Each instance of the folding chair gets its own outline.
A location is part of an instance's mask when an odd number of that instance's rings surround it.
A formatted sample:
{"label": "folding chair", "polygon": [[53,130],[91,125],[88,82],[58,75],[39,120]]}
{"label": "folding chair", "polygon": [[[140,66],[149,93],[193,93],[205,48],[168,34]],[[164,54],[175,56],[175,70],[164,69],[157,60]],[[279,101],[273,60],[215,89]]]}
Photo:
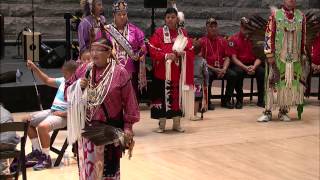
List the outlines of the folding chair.
{"label": "folding chair", "polygon": [[18,132],[23,132],[23,136],[21,137],[20,146],[21,144],[20,150],[9,150],[1,151],[0,154],[0,159],[4,159],[15,158],[18,160],[18,163],[16,172],[6,175],[0,175],[0,179],[4,179],[13,178],[13,177],[17,180],[19,176],[19,172],[22,171],[22,176],[23,180],[27,180],[26,172],[25,149],[26,140],[27,136],[27,132],[29,124],[29,122],[7,122],[9,123],[4,123],[0,125],[0,133],[13,131]]}
{"label": "folding chair", "polygon": [[50,143],[50,150],[58,155],[58,156],[54,164],[55,167],[60,165],[58,164],[60,164],[66,150],[68,146],[68,143],[67,138],[66,138],[62,147],[60,150],[54,147],[53,148],[53,144],[59,131],[66,130],[68,129],[66,127],[64,128],[54,130],[51,136]]}

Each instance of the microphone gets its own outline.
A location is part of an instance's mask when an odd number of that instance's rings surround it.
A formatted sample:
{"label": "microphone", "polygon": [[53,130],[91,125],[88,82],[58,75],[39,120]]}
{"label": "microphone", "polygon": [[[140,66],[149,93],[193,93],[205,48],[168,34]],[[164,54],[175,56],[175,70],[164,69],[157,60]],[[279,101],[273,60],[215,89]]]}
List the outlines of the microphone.
{"label": "microphone", "polygon": [[88,79],[90,74],[91,68],[92,70],[92,66],[90,63],[87,67],[85,75],[85,78]]}
{"label": "microphone", "polygon": [[[85,78],[88,80],[89,78],[90,72],[92,68],[92,66],[90,63],[87,67],[85,74]],[[83,90],[86,88],[81,88]]]}

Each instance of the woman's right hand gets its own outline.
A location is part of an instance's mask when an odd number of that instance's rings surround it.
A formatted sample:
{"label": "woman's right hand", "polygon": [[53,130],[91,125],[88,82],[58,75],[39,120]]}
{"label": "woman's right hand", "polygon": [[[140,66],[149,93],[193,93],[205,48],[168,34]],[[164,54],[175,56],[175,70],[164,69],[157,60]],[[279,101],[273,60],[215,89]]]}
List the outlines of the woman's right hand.
{"label": "woman's right hand", "polygon": [[80,86],[83,90],[84,89],[88,86],[88,80],[84,78],[82,78],[80,82]]}

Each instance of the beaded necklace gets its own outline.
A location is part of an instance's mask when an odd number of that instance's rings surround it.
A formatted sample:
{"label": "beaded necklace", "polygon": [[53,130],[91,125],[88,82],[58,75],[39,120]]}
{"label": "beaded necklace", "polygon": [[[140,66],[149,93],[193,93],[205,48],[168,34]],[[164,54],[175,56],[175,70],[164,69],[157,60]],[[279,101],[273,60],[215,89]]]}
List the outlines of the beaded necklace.
{"label": "beaded necklace", "polygon": [[112,62],[108,64],[104,71],[104,72],[99,76],[103,78],[97,83],[95,81],[96,76],[94,68],[91,72],[93,74],[92,75],[89,83],[87,95],[88,99],[87,102],[89,111],[91,112],[89,117],[87,117],[88,121],[92,121],[91,120],[99,108],[98,107],[102,104],[106,97],[109,91],[114,72],[116,61],[112,59]]}

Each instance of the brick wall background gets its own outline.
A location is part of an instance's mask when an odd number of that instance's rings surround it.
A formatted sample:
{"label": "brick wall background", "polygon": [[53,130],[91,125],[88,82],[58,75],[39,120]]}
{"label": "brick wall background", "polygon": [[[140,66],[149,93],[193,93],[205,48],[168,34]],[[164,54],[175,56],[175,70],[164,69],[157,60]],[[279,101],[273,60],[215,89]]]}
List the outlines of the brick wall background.
{"label": "brick wall background", "polygon": [[[283,0],[203,0],[199,1],[193,0],[177,0],[177,5],[180,10],[184,11],[186,19],[186,27],[189,33],[194,34],[199,34],[203,33],[206,18],[211,15],[217,19],[218,21],[221,33],[230,35],[237,31],[239,27],[239,19],[244,16],[254,13],[258,13],[266,18],[269,14],[269,5],[279,6]],[[77,10],[80,9],[79,0],[34,0],[35,18],[35,30],[42,32],[42,39],[65,39],[65,22],[63,16],[64,12],[69,12],[73,13]],[[17,38],[17,34],[26,26],[31,27],[32,24],[31,19],[32,10],[31,9],[31,0],[1,0],[0,12],[5,15],[5,40],[14,40]],[[143,6],[143,0],[129,0],[129,20],[143,29],[148,36],[150,34],[151,16],[151,9],[145,9]],[[320,0],[297,0],[298,7],[305,12],[311,10],[320,11]],[[106,15],[108,22],[111,22],[112,18],[111,8],[112,0],[103,0]],[[163,17],[164,9],[156,9],[156,25],[158,26],[163,24]]]}

